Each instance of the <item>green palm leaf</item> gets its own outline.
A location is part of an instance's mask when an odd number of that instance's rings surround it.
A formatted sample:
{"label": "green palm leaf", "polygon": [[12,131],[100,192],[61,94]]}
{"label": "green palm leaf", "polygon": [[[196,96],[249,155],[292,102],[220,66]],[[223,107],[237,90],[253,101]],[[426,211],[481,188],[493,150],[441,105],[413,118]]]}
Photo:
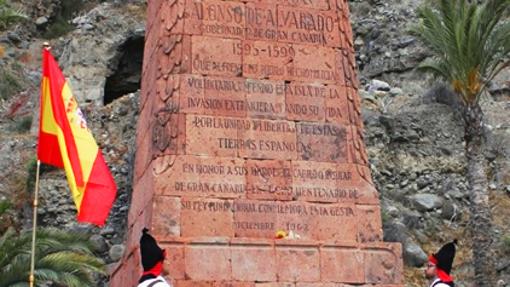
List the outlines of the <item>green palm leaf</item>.
{"label": "green palm leaf", "polygon": [[487,179],[483,154],[483,111],[479,102],[482,94],[492,79],[505,68],[510,66],[510,23],[508,16],[510,9],[510,0],[488,0],[482,1],[460,0],[431,0],[433,6],[423,6],[416,11],[421,21],[412,29],[412,33],[426,45],[431,50],[433,57],[423,62],[419,68],[447,81],[461,101],[463,105],[458,107],[462,114],[464,122],[465,153],[468,160],[467,175],[470,191],[471,204],[470,208],[472,220],[470,227],[473,241],[478,243],[472,248],[476,285],[481,287],[494,286],[491,281],[493,279],[494,261],[491,245],[492,224],[491,220]]}
{"label": "green palm leaf", "polygon": [[509,10],[510,0],[488,0],[479,5],[477,1],[459,0],[434,0],[432,6],[423,6],[417,10],[421,22],[412,29],[412,33],[430,48],[434,58],[421,65],[420,68],[442,78],[451,84],[454,90],[466,104],[471,105],[478,102],[488,83],[503,69],[509,65],[510,45],[510,23],[507,18]]}
{"label": "green palm leaf", "polygon": [[28,16],[21,10],[12,8],[6,0],[0,0],[0,29],[4,29],[9,25],[17,21],[23,20],[28,18]]}
{"label": "green palm leaf", "polygon": [[[92,286],[94,285],[92,274],[105,274],[105,268],[102,260],[94,256],[93,251],[93,246],[89,240],[89,235],[78,233],[70,233],[54,229],[42,229],[37,232],[35,259],[35,269],[34,274],[36,279],[36,283],[51,282],[71,287]],[[0,287],[28,286],[27,280],[29,275],[30,269],[31,232],[24,232],[18,236],[13,230],[8,230],[0,239]]]}

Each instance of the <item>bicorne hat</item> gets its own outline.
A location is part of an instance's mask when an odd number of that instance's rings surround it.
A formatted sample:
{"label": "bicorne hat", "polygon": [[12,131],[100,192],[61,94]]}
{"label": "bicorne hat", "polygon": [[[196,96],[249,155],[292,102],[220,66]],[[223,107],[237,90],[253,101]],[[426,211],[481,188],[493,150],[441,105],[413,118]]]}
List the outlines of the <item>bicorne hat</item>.
{"label": "bicorne hat", "polygon": [[440,248],[438,252],[434,254],[429,257],[429,261],[430,261],[435,264],[438,269],[440,269],[448,274],[450,274],[452,267],[453,261],[455,256],[457,240],[456,239],[451,242],[446,244]]}

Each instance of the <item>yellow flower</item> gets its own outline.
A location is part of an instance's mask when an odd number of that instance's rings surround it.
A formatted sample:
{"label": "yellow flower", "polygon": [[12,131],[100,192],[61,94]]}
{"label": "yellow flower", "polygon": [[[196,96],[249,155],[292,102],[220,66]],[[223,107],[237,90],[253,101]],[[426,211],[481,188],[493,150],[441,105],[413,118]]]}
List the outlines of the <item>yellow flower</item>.
{"label": "yellow flower", "polygon": [[278,230],[275,235],[275,238],[278,239],[282,239],[287,237],[287,232],[283,230]]}

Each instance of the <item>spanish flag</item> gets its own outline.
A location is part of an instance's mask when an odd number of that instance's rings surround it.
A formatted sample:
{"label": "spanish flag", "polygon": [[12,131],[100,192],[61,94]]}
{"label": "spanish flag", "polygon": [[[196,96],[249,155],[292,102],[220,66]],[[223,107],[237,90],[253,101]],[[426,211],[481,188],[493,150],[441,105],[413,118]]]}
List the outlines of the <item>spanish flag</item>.
{"label": "spanish flag", "polygon": [[116,195],[116,184],[90,131],[87,127],[86,121],[73,96],[68,84],[50,51],[46,47],[43,51],[43,77],[41,87],[40,110],[40,123],[38,147],[37,152],[39,160],[44,163],[65,169],[67,180],[78,212],[77,221],[82,222],[87,222],[102,226],[107,218]]}

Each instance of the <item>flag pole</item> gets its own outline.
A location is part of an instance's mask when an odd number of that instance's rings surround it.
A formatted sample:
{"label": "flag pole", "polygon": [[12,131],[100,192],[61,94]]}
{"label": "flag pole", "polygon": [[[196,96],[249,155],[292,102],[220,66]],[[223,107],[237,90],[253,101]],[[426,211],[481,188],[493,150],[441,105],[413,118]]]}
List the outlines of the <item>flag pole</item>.
{"label": "flag pole", "polygon": [[34,287],[35,276],[34,278],[35,260],[35,242],[36,238],[37,216],[38,198],[39,182],[40,160],[37,160],[36,182],[35,187],[35,191],[33,205],[33,225],[32,236],[31,257],[31,261],[30,272],[29,281],[30,287]]}
{"label": "flag pole", "polygon": [[[33,225],[32,234],[31,255],[31,259],[29,279],[29,286],[34,287],[35,278],[34,274],[35,266],[35,243],[36,239],[37,217],[38,198],[39,186],[40,164],[41,163],[39,159],[37,161],[36,177],[35,190],[33,204]],[[43,49],[50,49],[50,44],[47,42],[43,42]]]}

